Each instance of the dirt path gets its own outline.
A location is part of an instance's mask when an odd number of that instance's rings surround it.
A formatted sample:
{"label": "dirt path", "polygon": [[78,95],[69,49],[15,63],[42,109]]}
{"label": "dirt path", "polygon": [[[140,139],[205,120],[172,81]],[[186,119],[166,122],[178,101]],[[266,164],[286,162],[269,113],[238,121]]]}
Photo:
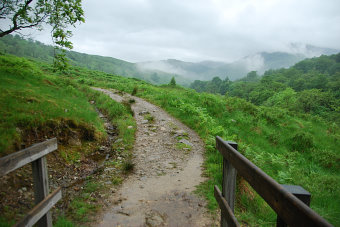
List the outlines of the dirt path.
{"label": "dirt path", "polygon": [[[123,97],[111,91],[97,88],[94,89],[103,92],[120,103],[125,98],[127,99],[132,98],[136,101],[132,106],[137,124],[136,141],[133,152],[135,166],[134,173],[125,181],[120,189],[110,197],[113,204],[102,217],[102,220],[97,224],[100,226],[211,226],[211,222],[206,213],[205,206],[205,202],[192,193],[196,186],[204,180],[201,176],[202,153],[205,146],[196,133],[158,107],[136,97],[132,97],[127,94]],[[154,120],[150,121],[146,120],[151,115]]]}

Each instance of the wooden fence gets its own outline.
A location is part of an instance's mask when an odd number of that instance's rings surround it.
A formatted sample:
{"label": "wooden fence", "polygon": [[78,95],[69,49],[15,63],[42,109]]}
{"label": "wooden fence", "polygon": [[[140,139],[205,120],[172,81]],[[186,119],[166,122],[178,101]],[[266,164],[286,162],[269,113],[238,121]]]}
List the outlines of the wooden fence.
{"label": "wooden fence", "polygon": [[0,177],[5,175],[29,163],[32,163],[32,167],[34,186],[35,201],[36,205],[22,220],[18,222],[15,226],[33,226],[36,222],[39,227],[52,227],[52,219],[50,209],[60,200],[62,196],[60,187],[50,194],[49,193],[48,175],[47,168],[46,155],[51,152],[57,150],[57,139],[53,138],[44,142],[33,145],[30,147],[14,153],[4,157],[0,159]]}
{"label": "wooden fence", "polygon": [[278,215],[277,226],[306,226],[310,227],[317,226],[333,226],[310,208],[309,209],[310,194],[299,186],[280,185],[274,180],[237,151],[237,143],[225,141],[221,138],[216,136],[216,146],[222,155],[223,157],[223,174],[222,193],[215,184],[215,197],[221,210],[221,226],[240,226],[234,214],[235,193],[236,185],[236,177],[237,173],[247,181],[254,189],[268,204]]}

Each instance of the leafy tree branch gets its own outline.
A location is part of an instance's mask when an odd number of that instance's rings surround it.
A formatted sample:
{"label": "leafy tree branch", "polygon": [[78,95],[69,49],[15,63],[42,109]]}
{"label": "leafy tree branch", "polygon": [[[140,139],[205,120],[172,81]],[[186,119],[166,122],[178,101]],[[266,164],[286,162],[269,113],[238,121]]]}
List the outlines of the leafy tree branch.
{"label": "leafy tree branch", "polygon": [[65,56],[65,49],[72,49],[73,47],[72,42],[68,40],[72,36],[72,32],[66,29],[70,25],[74,26],[78,23],[85,22],[84,17],[84,12],[81,4],[81,0],[2,0],[0,3],[0,20],[5,20],[11,24],[3,23],[0,26],[0,37],[29,28],[35,28],[39,30],[43,30],[43,25],[50,25],[52,29],[51,33],[52,39],[55,45],[55,57],[54,66],[59,70],[65,70],[67,67],[67,59]]}

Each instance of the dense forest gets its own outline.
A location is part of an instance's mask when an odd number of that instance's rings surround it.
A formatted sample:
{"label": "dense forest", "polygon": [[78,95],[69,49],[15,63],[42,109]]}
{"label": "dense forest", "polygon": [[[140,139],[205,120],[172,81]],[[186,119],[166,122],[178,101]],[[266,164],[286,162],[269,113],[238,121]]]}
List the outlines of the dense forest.
{"label": "dense forest", "polygon": [[[97,70],[112,74],[135,78],[144,80],[154,84],[162,84],[166,83],[174,76],[179,84],[189,87],[190,81],[176,74],[171,74],[157,70],[152,70],[142,69],[136,64],[110,57],[106,57],[81,53],[73,51],[66,51],[66,55],[68,58],[71,65],[83,67],[93,70]],[[45,62],[52,63],[54,54],[54,47],[42,43],[29,38],[27,40],[18,35],[12,36],[13,35],[8,35],[0,39],[0,51],[4,53],[13,54],[17,56],[30,58]]]}
{"label": "dense forest", "polygon": [[209,81],[201,81],[197,80],[191,84],[191,88],[199,92],[219,93],[223,95],[227,94],[231,96],[238,97],[245,99],[256,105],[262,105],[270,107],[277,107],[287,109],[299,113],[308,113],[322,117],[340,124],[340,52],[339,54],[328,56],[323,55],[319,57],[304,60],[287,69],[270,70],[266,71],[264,75],[260,76],[254,71],[248,73],[246,77],[235,81],[231,81],[227,78],[222,81],[218,76]]}

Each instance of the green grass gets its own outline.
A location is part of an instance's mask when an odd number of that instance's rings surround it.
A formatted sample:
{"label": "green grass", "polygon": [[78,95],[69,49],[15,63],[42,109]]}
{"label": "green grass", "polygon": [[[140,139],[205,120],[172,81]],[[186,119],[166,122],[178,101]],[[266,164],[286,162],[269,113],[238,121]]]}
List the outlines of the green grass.
{"label": "green grass", "polygon": [[70,221],[65,217],[64,216],[60,216],[56,222],[53,226],[56,227],[73,227],[76,225]]}
{"label": "green grass", "polygon": [[122,164],[122,168],[125,173],[129,173],[129,172],[133,171],[133,170],[135,166],[135,165],[132,160],[133,159],[129,159],[125,160]]}
{"label": "green grass", "polygon": [[111,119],[111,123],[117,127],[118,131],[118,138],[120,142],[114,143],[112,149],[114,149],[123,152],[126,156],[130,156],[131,149],[133,148],[134,143],[134,139],[136,127],[136,123],[131,112],[130,107],[116,102],[108,96],[98,91],[96,91],[87,87],[83,87],[83,92],[87,94],[89,100],[95,100],[96,106],[107,116]]}
{"label": "green grass", "polygon": [[0,217],[0,227],[10,227],[14,225],[16,223],[14,221],[10,221],[4,218],[5,217]]}
{"label": "green grass", "polygon": [[[84,184],[83,188],[77,196],[70,201],[70,203],[64,215],[60,215],[56,223],[57,226],[63,226],[64,224],[67,226],[81,226],[85,224],[94,220],[95,214],[101,209],[102,203],[98,201],[100,201],[101,194],[104,194],[106,189],[104,184],[98,183],[97,177],[87,177]],[[114,175],[111,180],[113,185],[117,185],[122,184],[123,178],[118,175]]]}
{"label": "green grass", "polygon": [[[122,141],[113,145],[111,150],[118,153],[127,160],[131,160],[131,150],[133,146],[136,126],[134,119],[128,106],[116,102],[107,96],[91,89],[85,84],[73,79],[70,74],[63,75],[53,72],[50,66],[22,58],[0,54],[0,100],[2,104],[0,110],[0,157],[21,149],[21,144],[56,136],[58,137],[59,148],[58,152],[67,163],[78,165],[81,157],[96,151],[97,147],[106,137],[103,122],[98,116],[95,108],[99,108],[118,129],[118,138]],[[83,223],[99,210],[98,204],[91,198],[90,194],[103,186],[91,181],[85,181],[86,186],[79,196],[70,202],[68,213],[63,211],[55,224],[57,226],[73,226],[73,223]],[[68,138],[77,134],[81,142],[81,146],[69,145]],[[11,225],[2,212],[0,219],[0,226]],[[118,175],[125,174],[124,170],[116,172],[117,184],[121,183],[124,178]],[[95,101],[94,105],[89,104],[91,100]],[[126,169],[132,168],[126,164]]]}
{"label": "green grass", "polygon": [[62,122],[71,123],[89,130],[94,129],[98,139],[103,134],[104,130],[102,123],[93,107],[88,102],[86,95],[78,90],[78,85],[70,80],[50,75],[43,75],[43,73],[33,62],[20,58],[5,56],[0,56],[0,99],[1,105],[0,112],[1,116],[0,125],[0,154],[11,152],[19,148],[22,138],[26,132],[41,130],[43,134],[46,128],[54,128],[63,127]]}
{"label": "green grass", "polygon": [[[88,83],[100,87],[113,88],[129,93],[138,90],[137,95],[161,107],[199,133],[206,143],[205,164],[205,174],[209,177],[208,181],[199,186],[199,193],[205,195],[209,202],[208,207],[213,211],[217,206],[213,194],[213,184],[221,185],[222,174],[221,169],[221,156],[215,148],[215,136],[218,135],[227,140],[236,141],[239,145],[239,151],[277,181],[283,184],[301,185],[312,194],[311,207],[334,225],[340,225],[340,168],[339,164],[340,156],[339,147],[340,143],[338,127],[313,116],[293,113],[285,109],[256,106],[242,99],[232,97],[202,93],[198,93],[192,90],[179,87],[159,86],[153,86],[147,83],[124,78],[77,69],[82,73],[77,74]],[[247,195],[242,193],[237,197],[236,214],[241,222],[251,225],[273,225],[275,221],[275,214],[256,193],[249,199]],[[246,191],[251,191],[248,185]]]}
{"label": "green grass", "polygon": [[[222,176],[221,165],[222,157],[215,148],[215,136],[220,136],[225,139],[237,142],[239,146],[239,151],[273,178],[280,183],[287,184],[301,185],[312,194],[311,207],[335,226],[340,226],[340,150],[340,135],[338,126],[324,121],[316,117],[301,114],[297,115],[285,109],[256,106],[242,99],[225,96],[201,93],[179,87],[159,86],[154,86],[142,81],[115,76],[104,73],[73,67],[66,76],[59,75],[61,81],[68,81],[75,90],[80,85],[91,100],[93,94],[97,97],[96,101],[98,106],[107,110],[109,115],[113,116],[120,113],[121,109],[115,107],[109,111],[110,105],[106,103],[108,98],[91,91],[85,85],[117,89],[131,94],[135,90],[137,95],[161,107],[196,131],[204,139],[206,149],[204,167],[208,180],[199,186],[198,192],[208,198],[208,206],[213,212],[217,207],[213,194],[213,185],[221,186]],[[236,215],[240,222],[252,226],[275,225],[275,214],[255,192],[245,183],[238,180]],[[134,134],[135,125],[126,105],[126,118],[113,118],[121,133],[122,141],[114,146],[118,151],[128,156],[128,151],[132,146],[131,139]],[[42,70],[49,72],[49,66],[41,64]],[[129,126],[133,126],[131,131],[127,130]],[[12,127],[14,136],[16,129]]]}
{"label": "green grass", "polygon": [[89,217],[95,213],[98,208],[96,205],[92,204],[90,200],[85,195],[82,197],[78,197],[71,201],[70,207],[72,216],[72,220],[74,220],[79,223],[83,223],[88,221],[90,220]]}
{"label": "green grass", "polygon": [[[126,150],[131,149],[134,143],[135,123],[128,107],[116,102],[107,96],[99,92],[95,91],[84,85],[77,83],[68,76],[53,74],[48,67],[42,68],[38,63],[22,58],[11,56],[0,56],[0,78],[1,82],[0,87],[0,101],[2,104],[0,111],[2,117],[0,121],[0,135],[2,139],[0,141],[0,154],[3,153],[13,152],[19,145],[24,135],[19,134],[27,131],[40,129],[44,132],[44,128],[50,129],[51,124],[54,128],[63,127],[62,122],[75,124],[75,127],[82,129],[83,128],[90,130],[94,129],[94,133],[97,139],[102,138],[104,130],[103,123],[95,110],[94,106],[89,103],[89,100],[95,100],[95,105],[111,119],[112,123],[118,127],[119,133],[119,137],[123,139],[120,145],[126,148]],[[128,126],[134,127],[128,130]],[[71,127],[68,124],[64,127]]]}
{"label": "green grass", "polygon": [[185,150],[189,151],[191,150],[191,146],[187,145],[183,143],[176,143],[176,148],[182,150],[183,149],[187,149]]}
{"label": "green grass", "polygon": [[144,115],[144,119],[149,121],[150,123],[154,122],[154,116],[153,116],[149,113],[148,113]]}

